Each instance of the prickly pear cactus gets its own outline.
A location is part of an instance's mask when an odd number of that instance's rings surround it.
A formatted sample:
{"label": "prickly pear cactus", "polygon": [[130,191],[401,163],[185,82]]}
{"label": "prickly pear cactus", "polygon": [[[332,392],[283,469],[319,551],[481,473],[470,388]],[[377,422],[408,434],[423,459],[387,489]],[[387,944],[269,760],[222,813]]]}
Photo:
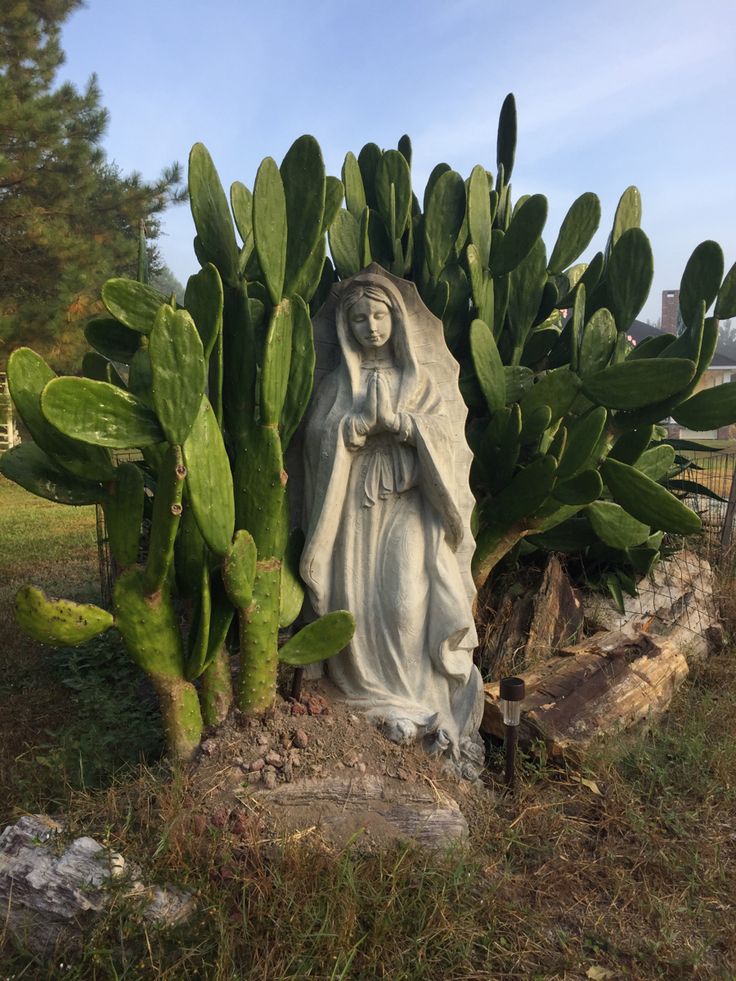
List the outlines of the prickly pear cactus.
{"label": "prickly pear cactus", "polygon": [[[601,211],[597,196],[587,191],[571,204],[548,256],[542,237],[547,215],[547,199],[538,194],[512,201],[510,180],[515,157],[516,113],[513,95],[503,103],[498,129],[496,175],[477,165],[466,180],[442,163],[431,172],[421,206],[410,185],[410,142],[403,136],[399,150],[381,151],[374,143],[346,156],[343,171],[346,199],[328,231],[337,277],[347,277],[371,260],[415,282],[425,302],[443,321],[447,342],[461,366],[461,385],[469,410],[467,437],[474,452],[473,489],[477,501],[474,576],[479,588],[499,561],[513,549],[587,550],[634,573],[647,572],[658,553],[663,531],[686,535],[700,529],[700,519],[660,483],[683,466],[654,424],[669,416],[691,429],[715,428],[736,422],[736,383],[695,393],[713,355],[718,335],[718,318],[736,314],[736,265],[724,279],[723,253],[714,241],[698,245],[684,272],[680,291],[684,331],[679,337],[655,338],[629,350],[626,333],[646,300],[652,282],[653,262],[649,241],[640,227],[641,201],[636,187],[626,189],[619,204],[606,248],[587,263],[578,262],[600,225]],[[653,469],[650,445],[664,451]]]}
{"label": "prickly pear cactus", "polygon": [[[516,110],[510,95],[500,111],[495,175],[479,164],[466,180],[444,163],[432,170],[421,202],[411,189],[411,141],[385,152],[372,143],[345,158],[341,180],[326,175],[319,146],[311,136],[297,138],[280,165],[264,159],[251,189],[236,181],[227,197],[205,146],[195,145],[189,159],[189,187],[199,270],[187,283],[183,309],[147,285],[142,250],[139,280],[112,279],[101,290],[106,313],[88,322],[82,378],[59,378],[27,348],[14,352],[8,364],[9,391],[34,441],[9,450],[0,461],[1,472],[32,492],[67,505],[102,504],[115,558],[121,569],[113,613],[48,599],[30,588],[18,595],[18,619],[29,633],[51,644],[77,643],[113,624],[158,691],[172,754],[187,758],[198,742],[202,724],[223,720],[234,698],[225,639],[238,627],[240,667],[236,704],[243,712],[261,712],[274,700],[278,658],[297,667],[330,656],[348,643],[354,627],[350,615],[337,610],[296,633],[279,651],[278,632],[298,618],[304,594],[297,573],[301,539],[290,527],[284,454],[310,399],[315,359],[310,313],[322,305],[333,283],[374,262],[415,282],[426,304],[442,319],[448,344],[461,366],[461,388],[469,408],[467,433],[475,458],[471,477],[477,502],[475,578],[480,587],[499,560],[516,548],[587,551],[645,573],[658,554],[663,532],[691,533],[700,519],[661,485],[678,460],[655,423],[670,415],[689,428],[713,428],[736,422],[736,383],[696,391],[717,344],[718,318],[736,316],[736,266],[723,278],[723,255],[715,242],[703,242],[693,253],[681,280],[682,335],[648,340],[629,352],[626,331],[645,301],[652,281],[652,250],[640,226],[641,204],[636,188],[624,191],[605,250],[586,263],[578,262],[600,224],[600,201],[588,191],[572,203],[548,256],[542,237],[547,217],[547,200],[538,193],[513,202],[510,181],[515,159]],[[146,498],[153,495],[149,552],[139,565],[140,533]],[[140,461],[114,466],[114,452],[140,450]]]}

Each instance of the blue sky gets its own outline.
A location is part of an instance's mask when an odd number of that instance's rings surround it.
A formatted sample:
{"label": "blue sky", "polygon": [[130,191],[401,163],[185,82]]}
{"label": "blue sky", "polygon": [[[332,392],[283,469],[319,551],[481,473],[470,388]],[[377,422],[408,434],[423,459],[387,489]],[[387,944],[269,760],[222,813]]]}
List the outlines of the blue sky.
{"label": "blue sky", "polygon": [[[691,250],[709,237],[723,245],[727,268],[736,260],[736,3],[732,0],[557,0],[556,4],[533,0],[381,0],[361,4],[331,0],[211,0],[206,9],[201,0],[92,0],[69,19],[62,35],[67,61],[59,76],[81,84],[95,71],[111,118],[104,146],[121,168],[153,178],[173,159],[185,163],[192,143],[202,140],[211,152],[226,188],[236,178],[251,186],[260,160],[269,154],[279,162],[295,137],[309,131],[320,141],[329,172],[339,176],[343,155],[371,140],[389,148],[406,131],[414,143],[414,185],[420,196],[433,164],[445,160],[467,177],[476,162],[494,170],[497,115],[506,92],[515,92],[520,120],[513,196],[540,191],[550,199],[550,213],[544,238],[550,250],[567,207],[582,191],[593,190],[601,197],[604,222],[590,252],[604,243],[620,193],[631,182],[641,189],[644,205],[643,225],[653,244],[656,277],[643,316],[659,317],[661,290],[675,288]],[[192,251],[193,224],[186,204],[166,214],[161,248],[166,261],[182,282],[198,267]]]}

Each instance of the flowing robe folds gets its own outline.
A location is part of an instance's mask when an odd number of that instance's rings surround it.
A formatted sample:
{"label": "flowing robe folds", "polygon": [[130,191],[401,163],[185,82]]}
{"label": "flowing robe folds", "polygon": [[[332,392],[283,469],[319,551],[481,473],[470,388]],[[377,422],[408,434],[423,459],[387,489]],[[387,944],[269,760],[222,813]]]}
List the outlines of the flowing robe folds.
{"label": "flowing robe folds", "polygon": [[394,366],[382,369],[399,422],[399,432],[362,436],[355,419],[363,408],[370,373],[361,362],[361,353],[338,310],[335,321],[342,355],[336,368],[323,379],[313,401],[305,435],[305,502],[308,521],[301,570],[316,614],[347,608],[356,616],[356,632],[349,647],[327,663],[327,674],[350,703],[376,721],[409,720],[425,735],[442,732],[452,757],[459,758],[464,743],[476,741],[482,708],[482,683],[471,657],[477,641],[468,589],[457,551],[469,529],[458,498],[458,471],[467,488],[467,470],[457,458],[457,426],[445,412],[439,386],[417,356],[419,326],[408,317],[402,300],[394,289],[393,345],[397,353]]}

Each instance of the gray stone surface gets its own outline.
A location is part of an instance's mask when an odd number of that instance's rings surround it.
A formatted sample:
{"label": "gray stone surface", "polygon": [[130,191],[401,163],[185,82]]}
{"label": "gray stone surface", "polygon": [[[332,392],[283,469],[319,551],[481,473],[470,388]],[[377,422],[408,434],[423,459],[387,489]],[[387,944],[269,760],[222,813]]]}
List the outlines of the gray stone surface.
{"label": "gray stone surface", "polygon": [[470,451],[463,436],[466,411],[458,386],[459,367],[446,347],[441,322],[424,306],[413,284],[394,277],[375,264],[337,287],[314,321],[317,362],[315,389],[304,432],[303,502],[306,543],[300,568],[315,614],[346,608],[356,616],[356,633],[349,647],[327,663],[327,673],[347,701],[377,723],[396,743],[423,739],[428,749],[445,756],[470,777],[479,767],[478,731],[483,705],[482,683],[471,657],[477,641],[472,612],[474,593],[470,567],[474,545],[469,523],[474,501],[469,489]]}
{"label": "gray stone surface", "polygon": [[56,950],[77,946],[82,942],[84,931],[111,902],[110,886],[113,880],[119,880],[124,896],[140,900],[144,919],[161,925],[172,926],[186,919],[193,910],[193,898],[175,888],[146,885],[140,880],[140,869],[86,835],[64,846],[59,845],[60,824],[44,815],[29,815],[6,827],[0,837],[0,933],[7,931],[20,945],[36,954],[48,956]]}

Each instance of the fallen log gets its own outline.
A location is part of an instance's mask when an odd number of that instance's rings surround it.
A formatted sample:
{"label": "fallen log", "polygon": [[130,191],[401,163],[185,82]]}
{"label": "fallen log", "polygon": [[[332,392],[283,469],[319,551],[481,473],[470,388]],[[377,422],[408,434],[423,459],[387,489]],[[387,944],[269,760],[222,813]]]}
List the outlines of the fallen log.
{"label": "fallen log", "polygon": [[[653,636],[643,631],[625,631],[601,632],[581,643],[561,649],[558,655],[519,675],[525,680],[527,694],[523,703],[519,739],[523,746],[542,739],[550,757],[577,759],[593,741],[658,717],[667,709],[674,693],[688,674],[688,663],[684,651],[693,638],[683,629],[676,628],[666,636]],[[485,704],[481,732],[503,739],[503,718],[499,696],[499,682],[485,685]]]}

